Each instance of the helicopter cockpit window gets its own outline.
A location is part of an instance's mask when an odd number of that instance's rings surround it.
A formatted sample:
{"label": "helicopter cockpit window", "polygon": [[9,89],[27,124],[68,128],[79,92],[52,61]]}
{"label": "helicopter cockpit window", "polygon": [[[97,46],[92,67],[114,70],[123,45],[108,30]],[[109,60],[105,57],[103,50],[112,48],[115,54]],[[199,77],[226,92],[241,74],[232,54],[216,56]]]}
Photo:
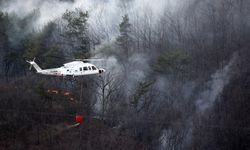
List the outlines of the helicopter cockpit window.
{"label": "helicopter cockpit window", "polygon": [[96,67],[94,66],[92,66],[92,70],[96,70]]}
{"label": "helicopter cockpit window", "polygon": [[89,65],[88,69],[91,70],[91,67]]}
{"label": "helicopter cockpit window", "polygon": [[86,67],[84,67],[83,70],[85,70],[85,71],[89,69]]}

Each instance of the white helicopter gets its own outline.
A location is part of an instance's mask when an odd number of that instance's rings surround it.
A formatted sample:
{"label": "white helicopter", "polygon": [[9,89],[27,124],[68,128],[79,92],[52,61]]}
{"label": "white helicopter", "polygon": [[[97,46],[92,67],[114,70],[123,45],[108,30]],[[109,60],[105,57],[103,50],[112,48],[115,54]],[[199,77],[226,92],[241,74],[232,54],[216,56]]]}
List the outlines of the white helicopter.
{"label": "white helicopter", "polygon": [[95,65],[86,62],[91,61],[91,59],[83,59],[83,61],[78,60],[63,64],[63,66],[58,68],[46,69],[42,69],[36,64],[35,59],[32,61],[26,61],[31,65],[30,68],[31,71],[32,66],[35,68],[38,74],[56,76],[64,76],[62,77],[69,76],[74,76],[72,77],[79,76],[90,75],[101,74],[105,72],[105,69],[101,68],[97,68]]}

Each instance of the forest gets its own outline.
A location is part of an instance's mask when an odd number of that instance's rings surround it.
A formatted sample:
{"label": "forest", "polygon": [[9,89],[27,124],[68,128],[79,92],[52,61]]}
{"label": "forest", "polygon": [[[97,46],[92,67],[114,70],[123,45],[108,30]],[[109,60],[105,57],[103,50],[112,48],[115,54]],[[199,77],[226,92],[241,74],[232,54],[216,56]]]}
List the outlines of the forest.
{"label": "forest", "polygon": [[[250,149],[250,16],[250,0],[94,0],[0,0],[0,150],[45,150],[49,149],[72,150],[198,150],[238,150]],[[93,75],[77,77],[61,77],[41,75],[37,74],[35,69],[29,69],[29,64],[25,61],[34,59],[42,69],[59,67],[76,59],[99,58],[103,61],[90,62],[98,67],[105,68],[106,72],[101,75]],[[82,119],[79,124],[77,117]]]}

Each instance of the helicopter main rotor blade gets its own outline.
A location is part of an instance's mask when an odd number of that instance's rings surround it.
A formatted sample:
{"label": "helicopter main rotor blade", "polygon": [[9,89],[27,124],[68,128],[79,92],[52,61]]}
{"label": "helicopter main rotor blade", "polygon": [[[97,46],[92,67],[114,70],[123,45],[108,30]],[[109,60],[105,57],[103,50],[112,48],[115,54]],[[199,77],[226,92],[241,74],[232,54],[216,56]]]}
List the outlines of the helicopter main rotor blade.
{"label": "helicopter main rotor blade", "polygon": [[87,62],[94,61],[102,61],[105,59],[95,58],[84,59],[80,58],[72,58],[68,56],[61,57],[50,55],[45,57],[50,57],[58,59],[66,60],[71,61],[83,61]]}
{"label": "helicopter main rotor blade", "polygon": [[75,59],[73,60],[82,61],[103,61],[105,59],[93,58],[91,59]]}

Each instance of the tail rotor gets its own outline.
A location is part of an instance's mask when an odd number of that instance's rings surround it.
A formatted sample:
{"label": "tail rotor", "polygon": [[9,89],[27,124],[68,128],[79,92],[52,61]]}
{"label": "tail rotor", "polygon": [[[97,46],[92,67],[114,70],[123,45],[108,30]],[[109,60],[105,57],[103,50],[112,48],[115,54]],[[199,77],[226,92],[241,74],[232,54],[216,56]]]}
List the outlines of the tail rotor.
{"label": "tail rotor", "polygon": [[33,61],[26,61],[31,64],[30,65],[29,70],[31,70],[33,65],[32,66],[32,62],[34,62],[36,58],[34,58]]}

